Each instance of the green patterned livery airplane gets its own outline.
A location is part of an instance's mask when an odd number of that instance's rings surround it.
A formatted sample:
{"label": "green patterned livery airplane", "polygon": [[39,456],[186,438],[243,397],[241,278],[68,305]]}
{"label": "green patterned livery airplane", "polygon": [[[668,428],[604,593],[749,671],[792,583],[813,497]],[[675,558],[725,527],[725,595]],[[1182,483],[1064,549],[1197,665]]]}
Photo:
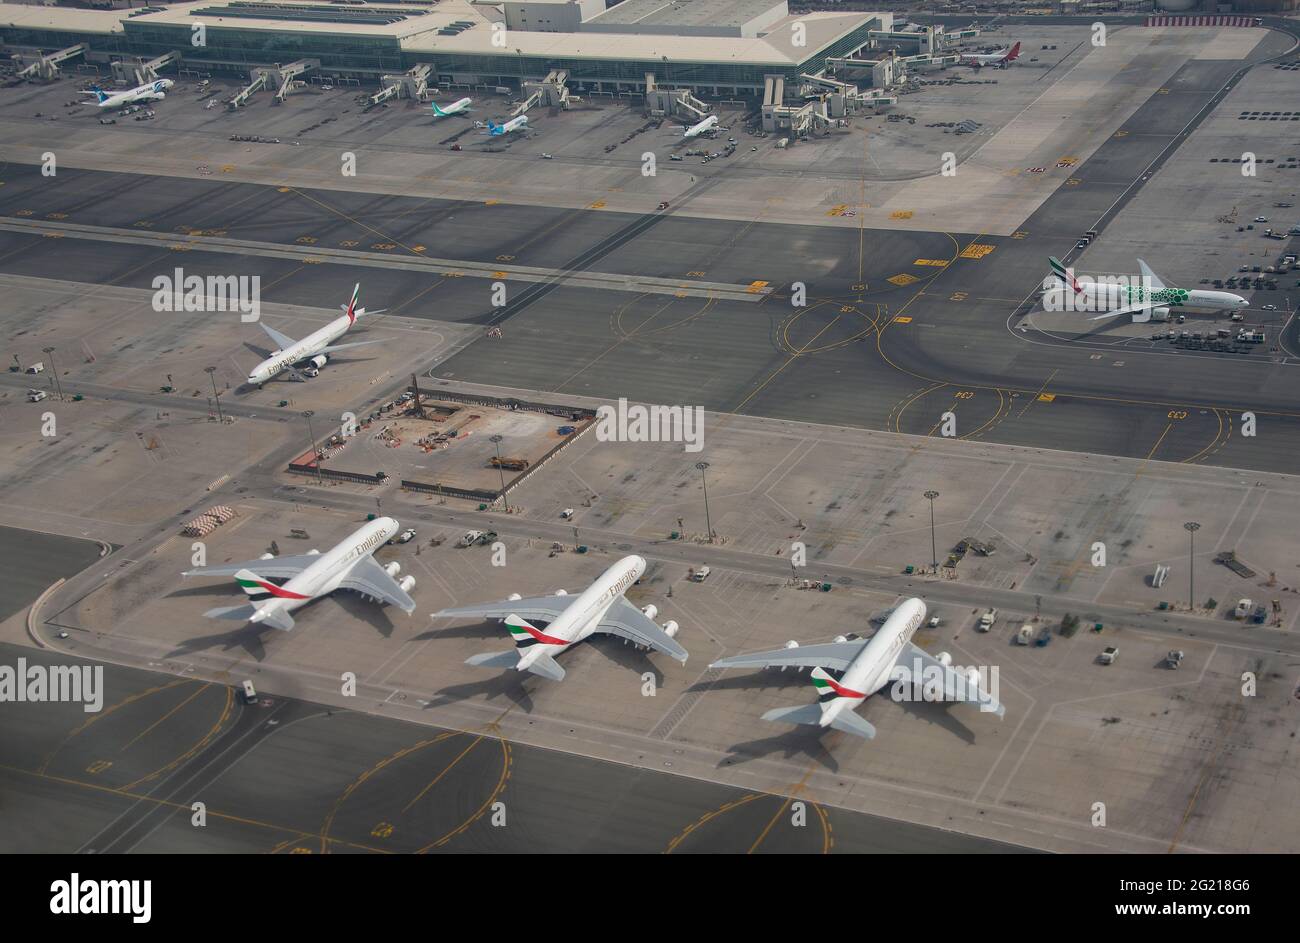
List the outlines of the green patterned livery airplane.
{"label": "green patterned livery airplane", "polygon": [[1099,320],[1131,314],[1133,323],[1150,322],[1154,315],[1158,321],[1167,319],[1170,307],[1236,311],[1249,307],[1249,302],[1239,295],[1225,291],[1173,288],[1166,285],[1143,260],[1137,259],[1141,271],[1140,286],[1122,285],[1089,279],[1081,280],[1056,257],[1048,257],[1055,282],[1044,290],[1044,309],[1051,310],[1102,312],[1089,320]]}

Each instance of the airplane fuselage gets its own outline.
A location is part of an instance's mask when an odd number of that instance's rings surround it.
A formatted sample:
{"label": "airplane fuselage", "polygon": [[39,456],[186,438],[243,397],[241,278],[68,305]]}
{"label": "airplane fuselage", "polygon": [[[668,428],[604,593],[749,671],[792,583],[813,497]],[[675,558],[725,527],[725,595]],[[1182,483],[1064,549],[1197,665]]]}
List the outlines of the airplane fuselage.
{"label": "airplane fuselage", "polygon": [[130,90],[111,95],[97,102],[98,108],[113,108],[122,107],[139,101],[158,100],[165,98],[166,90],[173,86],[174,82],[169,79],[160,79],[153,82],[142,85]]}
{"label": "airplane fuselage", "polygon": [[400,524],[390,517],[381,517],[368,522],[327,552],[323,553],[305,569],[272,592],[273,598],[255,603],[256,611],[250,619],[254,623],[262,621],[271,613],[276,611],[291,612],[311,601],[336,590],[358,560],[371,554],[397,533]]}
{"label": "airplane fuselage", "polygon": [[544,652],[552,656],[557,655],[592,634],[612,605],[644,574],[647,565],[645,559],[630,554],[613,564],[571,603],[558,618],[541,631],[549,641],[531,646],[520,654],[518,669],[523,671]]}
{"label": "airplane fuselage", "polygon": [[911,598],[899,605],[875,634],[849,664],[838,683],[837,696],[823,701],[820,726],[829,727],[836,716],[846,710],[852,710],[870,696],[888,684],[895,664],[926,616],[926,606],[920,599]]}
{"label": "airplane fuselage", "polygon": [[254,384],[265,383],[289,367],[311,359],[347,332],[353,323],[347,315],[343,315],[287,348],[277,351],[257,365],[250,373],[248,382]]}
{"label": "airplane fuselage", "polygon": [[526,115],[521,115],[507,121],[503,124],[489,127],[489,132],[490,136],[501,136],[516,132],[520,132],[526,130],[528,126],[528,119]]}
{"label": "airplane fuselage", "polygon": [[691,139],[717,127],[720,119],[715,115],[710,115],[695,125],[686,129],[683,133],[683,139]]}
{"label": "airplane fuselage", "polygon": [[468,97],[464,97],[451,104],[444,107],[433,102],[434,111],[435,117],[450,116],[462,112],[469,108],[472,103],[472,99]]}
{"label": "airplane fuselage", "polygon": [[1241,296],[1230,292],[1195,289],[1190,290],[1166,287],[1154,289],[1139,286],[1119,287],[1092,284],[1082,286],[1082,293],[1096,305],[1094,310],[1105,311],[1111,308],[1125,307],[1148,302],[1153,308],[1166,307],[1181,307],[1216,310],[1236,310],[1248,307],[1250,303]]}

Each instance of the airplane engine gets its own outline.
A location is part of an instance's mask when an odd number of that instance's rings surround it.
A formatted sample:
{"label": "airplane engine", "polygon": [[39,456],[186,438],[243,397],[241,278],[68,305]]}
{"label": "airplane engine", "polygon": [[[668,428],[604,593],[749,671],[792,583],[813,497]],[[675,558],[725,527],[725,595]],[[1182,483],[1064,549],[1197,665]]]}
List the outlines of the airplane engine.
{"label": "airplane engine", "polygon": [[396,578],[401,570],[400,562],[392,561],[384,567],[386,573],[391,577]]}
{"label": "airplane engine", "polygon": [[845,635],[839,635],[834,638],[834,643],[839,644],[845,644],[848,640]]}
{"label": "airplane engine", "polygon": [[562,589],[559,589],[554,592],[554,595],[561,596],[567,596],[568,594],[566,590]]}
{"label": "airplane engine", "polygon": [[400,580],[399,587],[405,592],[409,592],[416,586],[416,578],[411,575],[407,575]]}
{"label": "airplane engine", "polygon": [[309,363],[313,365],[318,369],[324,366],[328,361],[328,355],[324,354],[319,354],[310,359]]}
{"label": "airplane engine", "polygon": [[656,616],[658,612],[657,607],[652,604],[646,606],[642,609],[643,613],[649,618],[653,620]]}
{"label": "airplane engine", "polygon": [[977,684],[980,680],[980,673],[978,668],[971,666],[966,669],[965,673],[968,683]]}
{"label": "airplane engine", "polygon": [[517,593],[511,593],[508,597],[508,601],[516,601],[522,599],[521,594]]}
{"label": "airplane engine", "polygon": [[952,658],[950,654],[946,652],[940,652],[935,659],[945,666],[950,666],[952,662]]}
{"label": "airplane engine", "polygon": [[788,640],[784,647],[787,649],[793,649],[799,647],[799,643],[795,640]]}
{"label": "airplane engine", "polygon": [[678,622],[670,620],[663,627],[665,633],[671,638],[675,638],[679,630]]}
{"label": "airplane engine", "polygon": [[267,560],[276,558],[274,554],[268,552],[263,554],[258,558],[261,560]]}

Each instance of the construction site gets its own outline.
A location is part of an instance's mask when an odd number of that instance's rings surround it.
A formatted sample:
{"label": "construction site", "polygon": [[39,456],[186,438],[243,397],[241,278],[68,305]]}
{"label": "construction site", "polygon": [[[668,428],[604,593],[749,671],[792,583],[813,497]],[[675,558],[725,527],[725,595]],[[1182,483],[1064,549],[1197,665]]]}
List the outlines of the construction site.
{"label": "construction site", "polygon": [[491,503],[509,499],[510,490],[586,431],[594,421],[593,410],[447,392],[420,393],[418,383],[413,386],[393,401],[382,403],[366,416],[345,419],[342,429],[288,464],[290,474],[313,476],[332,482],[379,486],[395,481],[405,491]]}

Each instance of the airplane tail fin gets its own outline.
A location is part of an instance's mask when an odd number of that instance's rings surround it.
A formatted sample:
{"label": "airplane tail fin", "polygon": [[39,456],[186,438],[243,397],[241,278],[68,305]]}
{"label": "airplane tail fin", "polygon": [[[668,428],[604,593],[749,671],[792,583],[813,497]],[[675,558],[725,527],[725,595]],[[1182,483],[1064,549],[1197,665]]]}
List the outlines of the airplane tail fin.
{"label": "airplane tail fin", "polygon": [[496,125],[491,119],[487,119],[487,127],[488,131],[492,133],[496,133],[500,131],[500,126]]}
{"label": "airplane tail fin", "polygon": [[529,622],[516,614],[511,614],[504,621],[518,650],[524,650],[530,648],[536,644],[546,642],[557,644],[561,644],[561,640],[553,639],[534,626]]}
{"label": "airplane tail fin", "polygon": [[101,89],[97,86],[92,86],[92,90],[98,102],[102,102],[107,100],[109,96]]}
{"label": "airplane tail fin", "polygon": [[435,116],[442,117],[448,116],[442,111],[437,103],[433,101],[432,106],[432,110]]}
{"label": "airplane tail fin", "polygon": [[1053,275],[1060,281],[1062,285],[1067,287],[1076,293],[1083,291],[1072,269],[1066,268],[1061,261],[1054,257],[1049,257],[1049,262]]}
{"label": "airplane tail fin", "polygon": [[1009,51],[1004,61],[1010,62],[1019,58],[1020,52],[1021,44],[1018,40]]}
{"label": "airplane tail fin", "polygon": [[312,597],[291,591],[268,580],[259,576],[254,572],[246,568],[235,573],[235,580],[253,602],[275,598],[288,600],[305,601]]}
{"label": "airplane tail fin", "polygon": [[359,299],[359,283],[356,283],[352,294],[348,304],[340,307],[348,317],[350,324],[355,324],[356,318],[365,315],[365,308],[357,308],[357,304]]}
{"label": "airplane tail fin", "polygon": [[812,682],[818,692],[820,705],[824,708],[838,699],[845,698],[860,700],[866,698],[864,693],[852,690],[840,684],[831,674],[821,667],[815,667],[811,673]]}

